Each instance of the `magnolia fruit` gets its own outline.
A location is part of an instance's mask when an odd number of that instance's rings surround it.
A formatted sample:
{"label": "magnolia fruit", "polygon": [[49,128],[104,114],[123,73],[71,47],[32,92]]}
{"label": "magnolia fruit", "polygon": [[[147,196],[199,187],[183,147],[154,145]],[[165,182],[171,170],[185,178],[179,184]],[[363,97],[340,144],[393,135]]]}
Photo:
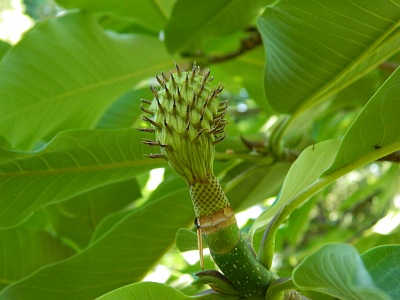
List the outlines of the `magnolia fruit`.
{"label": "magnolia fruit", "polygon": [[223,84],[218,84],[215,88],[211,84],[210,70],[202,71],[195,63],[191,71],[185,72],[175,64],[176,71],[168,74],[161,73],[155,76],[161,88],[150,87],[155,99],[151,101],[142,99],[142,103],[149,106],[140,106],[147,116],[142,116],[143,120],[149,122],[151,127],[138,129],[142,131],[155,133],[155,140],[144,139],[143,143],[152,146],[159,146],[162,153],[149,155],[153,158],[165,158],[171,167],[191,186],[198,182],[207,182],[213,175],[213,163],[216,144],[223,140],[225,136],[224,128],[226,124],[225,116],[227,108],[227,101],[220,102],[216,99],[223,89]]}

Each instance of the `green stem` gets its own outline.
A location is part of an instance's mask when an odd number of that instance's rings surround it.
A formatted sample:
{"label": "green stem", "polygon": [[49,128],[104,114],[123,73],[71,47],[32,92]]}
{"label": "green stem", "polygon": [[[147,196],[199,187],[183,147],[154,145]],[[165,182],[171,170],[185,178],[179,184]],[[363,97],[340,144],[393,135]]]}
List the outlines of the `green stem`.
{"label": "green stem", "polygon": [[275,247],[275,236],[279,227],[283,222],[287,216],[283,212],[286,206],[283,206],[279,211],[273,218],[266,229],[263,236],[260,246],[259,252],[257,258],[257,260],[261,262],[269,271],[272,264]]}
{"label": "green stem", "polygon": [[293,278],[280,278],[275,280],[271,283],[267,293],[265,299],[270,300],[310,300],[310,299],[302,295],[298,292],[296,291],[297,287],[294,283],[292,279]]}
{"label": "green stem", "polygon": [[282,138],[285,131],[287,127],[290,122],[291,118],[290,116],[283,116],[279,121],[278,119],[277,125],[272,131],[269,140],[269,145],[271,152],[272,153],[274,157],[281,157],[283,150]]}
{"label": "green stem", "polygon": [[[230,247],[224,247],[224,251],[216,252],[215,248],[220,251],[222,247],[214,246],[223,244],[226,239],[230,242],[229,234],[226,234],[226,228],[210,235],[202,235],[209,246],[212,257],[222,272],[231,283],[239,292],[241,296],[248,297],[263,296],[266,294],[269,284],[274,278],[273,274],[267,270],[257,261],[244,238],[238,233],[236,242]],[[235,224],[227,230],[234,232],[238,225]]]}
{"label": "green stem", "polygon": [[247,243],[240,233],[236,220],[235,215],[218,181],[214,176],[210,176],[209,180],[195,183],[190,188],[191,195],[197,218],[196,222],[202,232],[203,239],[207,243],[211,254],[215,262],[226,277],[237,290],[242,297],[264,297],[271,281],[275,279],[274,274],[266,269],[256,258],[252,249]]}

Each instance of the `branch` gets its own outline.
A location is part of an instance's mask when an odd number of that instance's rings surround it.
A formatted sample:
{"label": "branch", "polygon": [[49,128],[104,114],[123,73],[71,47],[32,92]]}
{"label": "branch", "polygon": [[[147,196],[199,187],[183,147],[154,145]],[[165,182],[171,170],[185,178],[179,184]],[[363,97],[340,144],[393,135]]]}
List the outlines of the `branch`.
{"label": "branch", "polygon": [[387,71],[391,73],[393,73],[399,66],[400,65],[396,62],[393,62],[387,61],[385,62],[384,62],[379,65],[379,69]]}
{"label": "branch", "polygon": [[262,44],[262,41],[260,33],[256,30],[252,30],[250,36],[242,39],[240,41],[240,47],[236,50],[225,54],[219,55],[213,55],[208,57],[207,61],[209,64],[213,64],[222,62],[233,59],[253,49]]}
{"label": "branch", "polygon": [[216,55],[207,55],[201,52],[193,53],[182,53],[182,56],[190,58],[194,60],[200,61],[203,66],[212,64],[219,63],[226,61],[231,60],[261,45],[262,43],[261,35],[255,27],[250,27],[245,30],[250,33],[249,36],[240,40],[240,47],[236,50],[224,54]]}
{"label": "branch", "polygon": [[395,151],[397,152],[394,152],[390,154],[379,159],[378,161],[385,161],[396,162],[400,162],[400,151]]}

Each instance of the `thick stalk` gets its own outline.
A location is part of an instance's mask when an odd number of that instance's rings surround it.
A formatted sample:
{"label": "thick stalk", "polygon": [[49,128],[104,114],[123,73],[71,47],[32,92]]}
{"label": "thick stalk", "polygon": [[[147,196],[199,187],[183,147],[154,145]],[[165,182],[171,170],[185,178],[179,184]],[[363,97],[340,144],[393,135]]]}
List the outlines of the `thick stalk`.
{"label": "thick stalk", "polygon": [[203,237],[209,248],[212,256],[217,265],[227,278],[243,297],[255,297],[259,296],[264,297],[271,281],[275,279],[273,274],[257,261],[253,251],[241,235],[236,220],[235,215],[217,179],[211,174],[208,180],[200,182],[196,182],[190,186],[190,192],[194,206],[197,218],[197,225],[201,228]]}

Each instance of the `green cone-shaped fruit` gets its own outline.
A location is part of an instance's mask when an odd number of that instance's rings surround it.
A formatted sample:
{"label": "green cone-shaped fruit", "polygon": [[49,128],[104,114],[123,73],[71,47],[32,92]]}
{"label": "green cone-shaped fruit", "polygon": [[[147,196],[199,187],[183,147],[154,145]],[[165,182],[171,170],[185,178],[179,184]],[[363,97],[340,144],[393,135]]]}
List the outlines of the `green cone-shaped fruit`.
{"label": "green cone-shaped fruit", "polygon": [[[199,235],[203,237],[209,248],[212,256],[219,267],[234,288],[227,285],[221,285],[215,286],[215,282],[209,282],[221,292],[232,294],[232,290],[245,297],[264,296],[272,276],[256,259],[253,253],[240,233],[233,210],[217,179],[213,174],[214,146],[224,138],[225,117],[227,102],[220,103],[216,99],[222,90],[222,86],[213,87],[210,83],[210,71],[202,72],[196,65],[190,72],[183,72],[176,64],[176,72],[155,77],[161,86],[159,90],[151,86],[154,97],[153,101],[141,100],[150,106],[141,109],[149,115],[142,118],[151,124],[151,128],[140,129],[144,132],[155,132],[155,140],[144,139],[144,143],[151,146],[158,146],[162,153],[149,155],[154,158],[165,158],[176,172],[185,179],[188,185],[196,216],[196,223]],[[201,238],[199,244],[201,250]]]}
{"label": "green cone-shaped fruit", "polygon": [[225,137],[224,130],[226,122],[224,118],[228,102],[219,103],[216,99],[222,90],[222,86],[213,87],[210,83],[210,71],[203,72],[195,64],[192,70],[187,72],[183,71],[176,65],[176,72],[167,75],[155,76],[161,87],[158,91],[155,87],[150,87],[155,97],[151,102],[147,100],[141,100],[151,106],[141,109],[150,115],[142,118],[151,123],[152,128],[142,130],[155,132],[156,140],[144,140],[144,143],[153,146],[159,146],[162,154],[155,154],[150,156],[165,158],[176,172],[185,179],[189,186],[197,182],[207,182],[212,176],[213,172],[214,146]]}

